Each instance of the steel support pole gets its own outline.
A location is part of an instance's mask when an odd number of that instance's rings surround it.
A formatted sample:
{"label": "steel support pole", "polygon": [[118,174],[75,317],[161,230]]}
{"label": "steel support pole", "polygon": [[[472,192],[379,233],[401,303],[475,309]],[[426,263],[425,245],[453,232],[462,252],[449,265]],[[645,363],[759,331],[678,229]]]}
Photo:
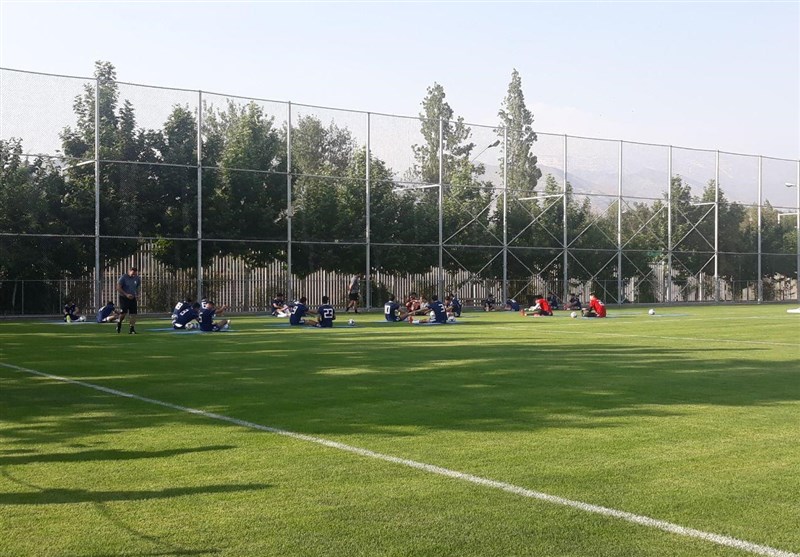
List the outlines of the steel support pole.
{"label": "steel support pole", "polygon": [[102,306],[101,298],[102,292],[102,271],[100,261],[100,150],[100,78],[97,78],[95,92],[95,126],[94,161],[95,213],[95,223],[94,242],[95,253],[94,266],[95,270],[94,301],[95,308],[99,311]]}
{"label": "steel support pole", "polygon": [[293,215],[292,192],[292,167],[291,163],[292,147],[292,143],[291,139],[292,135],[292,105],[290,101],[288,104],[287,127],[287,166],[286,170],[287,184],[287,252],[286,256],[287,270],[286,299],[290,301],[294,299],[292,289],[292,223]]}
{"label": "steel support pole", "polygon": [[508,145],[507,128],[504,126],[503,133],[503,237],[502,287],[502,295],[503,303],[509,298],[508,293],[508,200],[507,195],[508,177]]}
{"label": "steel support pole", "polygon": [[439,239],[438,274],[438,297],[443,300],[444,277],[443,260],[443,200],[444,166],[443,158],[444,150],[443,139],[444,141],[443,130],[443,119],[439,117],[439,173],[438,196],[438,217]]}
{"label": "steel support pole", "polygon": [[758,194],[757,217],[757,303],[763,303],[763,298],[762,262],[762,220],[763,186],[762,177],[763,161],[763,157],[759,155],[758,162]]}
{"label": "steel support pole", "polygon": [[368,111],[366,115],[367,136],[366,143],[366,168],[365,193],[366,197],[365,202],[365,213],[366,224],[365,235],[366,245],[365,286],[366,292],[365,296],[366,306],[369,311],[372,305],[371,276],[371,134],[371,115]]}
{"label": "steel support pole", "polygon": [[618,171],[618,195],[617,200],[618,204],[617,217],[617,284],[618,288],[617,297],[617,302],[619,306],[623,303],[623,286],[622,263],[622,202],[623,180],[622,174],[623,154],[623,142],[619,141],[619,148]]}
{"label": "steel support pole", "polygon": [[796,245],[797,251],[796,272],[797,270],[795,285],[797,300],[800,304],[800,161],[798,159],[795,183],[796,191]]}
{"label": "steel support pole", "polygon": [[563,173],[562,210],[562,234],[563,256],[563,295],[564,293],[563,301],[569,300],[569,285],[568,262],[568,219],[567,215],[568,211],[567,186],[568,175],[567,168],[567,157],[568,137],[565,133],[564,138]]}
{"label": "steel support pole", "polygon": [[673,159],[672,146],[670,145],[668,149],[668,170],[667,209],[667,233],[668,237],[667,242],[667,302],[670,303],[673,301],[673,270],[672,259],[673,255],[672,232],[672,187],[673,165]]}
{"label": "steel support pole", "polygon": [[714,301],[719,303],[720,299],[719,268],[719,198],[720,186],[719,181],[720,153],[717,149],[715,163],[715,188],[714,211]]}
{"label": "steel support pole", "polygon": [[204,275],[202,253],[203,232],[202,221],[203,198],[202,183],[203,179],[202,160],[202,133],[203,121],[202,117],[203,105],[202,91],[199,91],[198,102],[197,131],[197,233],[197,258],[196,269],[197,281],[196,286],[197,300],[201,300],[204,296],[203,289]]}

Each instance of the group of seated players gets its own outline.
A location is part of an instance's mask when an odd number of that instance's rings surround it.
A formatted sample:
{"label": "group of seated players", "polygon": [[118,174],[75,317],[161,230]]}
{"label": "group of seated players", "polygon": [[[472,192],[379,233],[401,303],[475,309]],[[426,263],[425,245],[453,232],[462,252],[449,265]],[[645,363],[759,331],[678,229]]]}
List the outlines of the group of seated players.
{"label": "group of seated players", "polygon": [[174,330],[188,330],[196,328],[205,332],[215,332],[226,330],[230,327],[230,319],[225,319],[215,320],[215,317],[222,316],[228,307],[224,305],[218,308],[214,302],[210,300],[204,299],[199,303],[188,297],[184,300],[177,303],[172,312],[172,325]]}
{"label": "group of seated players", "polygon": [[[406,299],[404,304],[399,304],[394,295],[390,295],[384,306],[384,317],[387,322],[408,322],[412,324],[421,324],[430,323],[437,324],[454,323],[461,315],[463,305],[456,295],[448,294],[442,302],[435,294],[429,297],[412,292]],[[277,317],[288,317],[290,326],[310,326],[322,328],[331,328],[336,318],[335,308],[330,304],[329,296],[322,296],[321,303],[313,314],[306,297],[302,297],[292,303],[287,303],[283,294],[279,292],[271,302],[271,315]],[[229,319],[214,320],[223,315],[228,306],[217,308],[213,301],[203,299],[200,304],[189,298],[177,303],[172,313],[173,330],[186,330],[195,328],[207,332],[226,330],[230,325]],[[559,307],[558,299],[551,294],[546,298],[541,295],[534,296],[534,305],[526,309],[521,308],[519,303],[513,299],[508,299],[503,309],[513,311],[519,311],[522,315],[538,317],[553,316],[553,310]],[[581,309],[584,317],[606,317],[605,305],[592,293],[588,307],[583,308],[577,296],[573,295],[564,309]],[[490,295],[483,303],[485,311],[494,311],[493,300]],[[98,312],[98,323],[101,316]],[[492,304],[486,304],[491,300]]]}

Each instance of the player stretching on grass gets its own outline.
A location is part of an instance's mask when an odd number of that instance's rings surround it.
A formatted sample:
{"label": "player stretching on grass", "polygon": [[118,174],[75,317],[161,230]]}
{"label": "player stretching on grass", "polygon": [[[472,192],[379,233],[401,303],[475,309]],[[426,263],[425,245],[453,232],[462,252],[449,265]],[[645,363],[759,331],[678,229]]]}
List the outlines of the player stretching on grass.
{"label": "player stretching on grass", "polygon": [[448,319],[446,310],[443,304],[438,300],[438,296],[432,295],[430,300],[422,311],[428,310],[433,313],[432,317],[420,319],[414,321],[412,316],[409,316],[409,322],[414,324],[435,323],[443,324],[448,323]]}
{"label": "player stretching on grass", "polygon": [[317,325],[317,320],[312,318],[307,317],[309,310],[308,306],[306,305],[307,301],[307,297],[301,297],[297,303],[290,307],[290,326],[299,326],[306,325],[313,326]]}
{"label": "player stretching on grass", "polygon": [[137,315],[137,300],[138,294],[141,284],[141,279],[138,274],[138,268],[132,267],[118,279],[116,287],[119,294],[119,301],[120,315],[117,323],[116,332],[120,334],[122,325],[126,315],[130,312],[130,323],[129,334],[136,334],[135,326]]}
{"label": "player stretching on grass", "polygon": [[386,321],[393,322],[397,322],[404,321],[408,314],[408,312],[400,309],[401,307],[399,303],[395,299],[395,295],[390,295],[384,306],[384,314]]}
{"label": "player stretching on grass", "polygon": [[594,294],[590,294],[589,305],[588,307],[583,309],[583,317],[589,317],[606,318],[606,309],[604,303],[597,298]]}
{"label": "player stretching on grass", "polygon": [[549,303],[541,294],[537,294],[534,298],[535,298],[535,304],[531,309],[530,307],[527,311],[523,311],[523,314],[527,316],[539,317],[546,316],[552,316],[553,314],[552,309]]}

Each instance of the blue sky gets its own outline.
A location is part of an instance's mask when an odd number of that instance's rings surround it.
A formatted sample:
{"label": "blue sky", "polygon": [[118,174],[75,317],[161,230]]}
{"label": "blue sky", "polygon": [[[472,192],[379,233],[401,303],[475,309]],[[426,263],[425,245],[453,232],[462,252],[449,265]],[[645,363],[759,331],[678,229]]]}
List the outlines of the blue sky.
{"label": "blue sky", "polygon": [[428,85],[440,82],[454,111],[469,122],[494,125],[514,67],[521,73],[526,100],[539,131],[677,145],[790,158],[800,158],[800,2],[754,2],[412,3],[18,2],[0,0],[0,67],[89,76],[97,59],[113,62],[121,80],[387,113],[417,115]]}

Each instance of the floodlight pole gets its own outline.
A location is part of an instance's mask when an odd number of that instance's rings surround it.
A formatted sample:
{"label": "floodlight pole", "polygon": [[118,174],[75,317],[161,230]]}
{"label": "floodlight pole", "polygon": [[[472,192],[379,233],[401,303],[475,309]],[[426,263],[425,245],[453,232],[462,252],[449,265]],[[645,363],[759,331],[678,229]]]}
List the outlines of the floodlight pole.
{"label": "floodlight pole", "polygon": [[443,184],[444,177],[443,148],[443,120],[440,116],[439,121],[439,172],[438,195],[438,221],[439,243],[438,270],[438,297],[443,300],[443,286],[444,280],[443,257]]}
{"label": "floodlight pole", "polygon": [[100,77],[96,78],[95,99],[95,121],[94,164],[95,169],[94,173],[95,189],[95,258],[94,262],[95,272],[94,299],[94,304],[98,312],[101,307],[101,299],[102,281],[100,259],[100,130]]}
{"label": "floodlight pole", "polygon": [[371,241],[371,163],[371,114],[367,111],[366,118],[366,131],[367,135],[366,144],[366,158],[365,193],[366,197],[365,201],[366,211],[365,219],[366,221],[365,236],[366,244],[365,287],[366,291],[365,298],[366,306],[368,310],[371,308]]}
{"label": "floodlight pole", "polygon": [[286,215],[287,213],[287,276],[286,295],[288,300],[293,300],[292,283],[292,221],[293,217],[292,196],[292,168],[291,164],[292,144],[291,140],[292,132],[292,119],[291,102],[288,102],[287,127],[287,206]]}
{"label": "floodlight pole", "polygon": [[757,217],[757,303],[763,303],[763,298],[762,262],[762,220],[763,186],[762,179],[763,157],[759,155],[758,162],[758,194]]}
{"label": "floodlight pole", "polygon": [[203,100],[202,91],[198,91],[198,104],[197,129],[197,240],[196,287],[197,301],[203,298],[203,288],[204,276],[202,254],[203,228],[202,223],[203,196],[202,187],[203,172],[202,165],[202,133],[203,119],[202,121]]}

